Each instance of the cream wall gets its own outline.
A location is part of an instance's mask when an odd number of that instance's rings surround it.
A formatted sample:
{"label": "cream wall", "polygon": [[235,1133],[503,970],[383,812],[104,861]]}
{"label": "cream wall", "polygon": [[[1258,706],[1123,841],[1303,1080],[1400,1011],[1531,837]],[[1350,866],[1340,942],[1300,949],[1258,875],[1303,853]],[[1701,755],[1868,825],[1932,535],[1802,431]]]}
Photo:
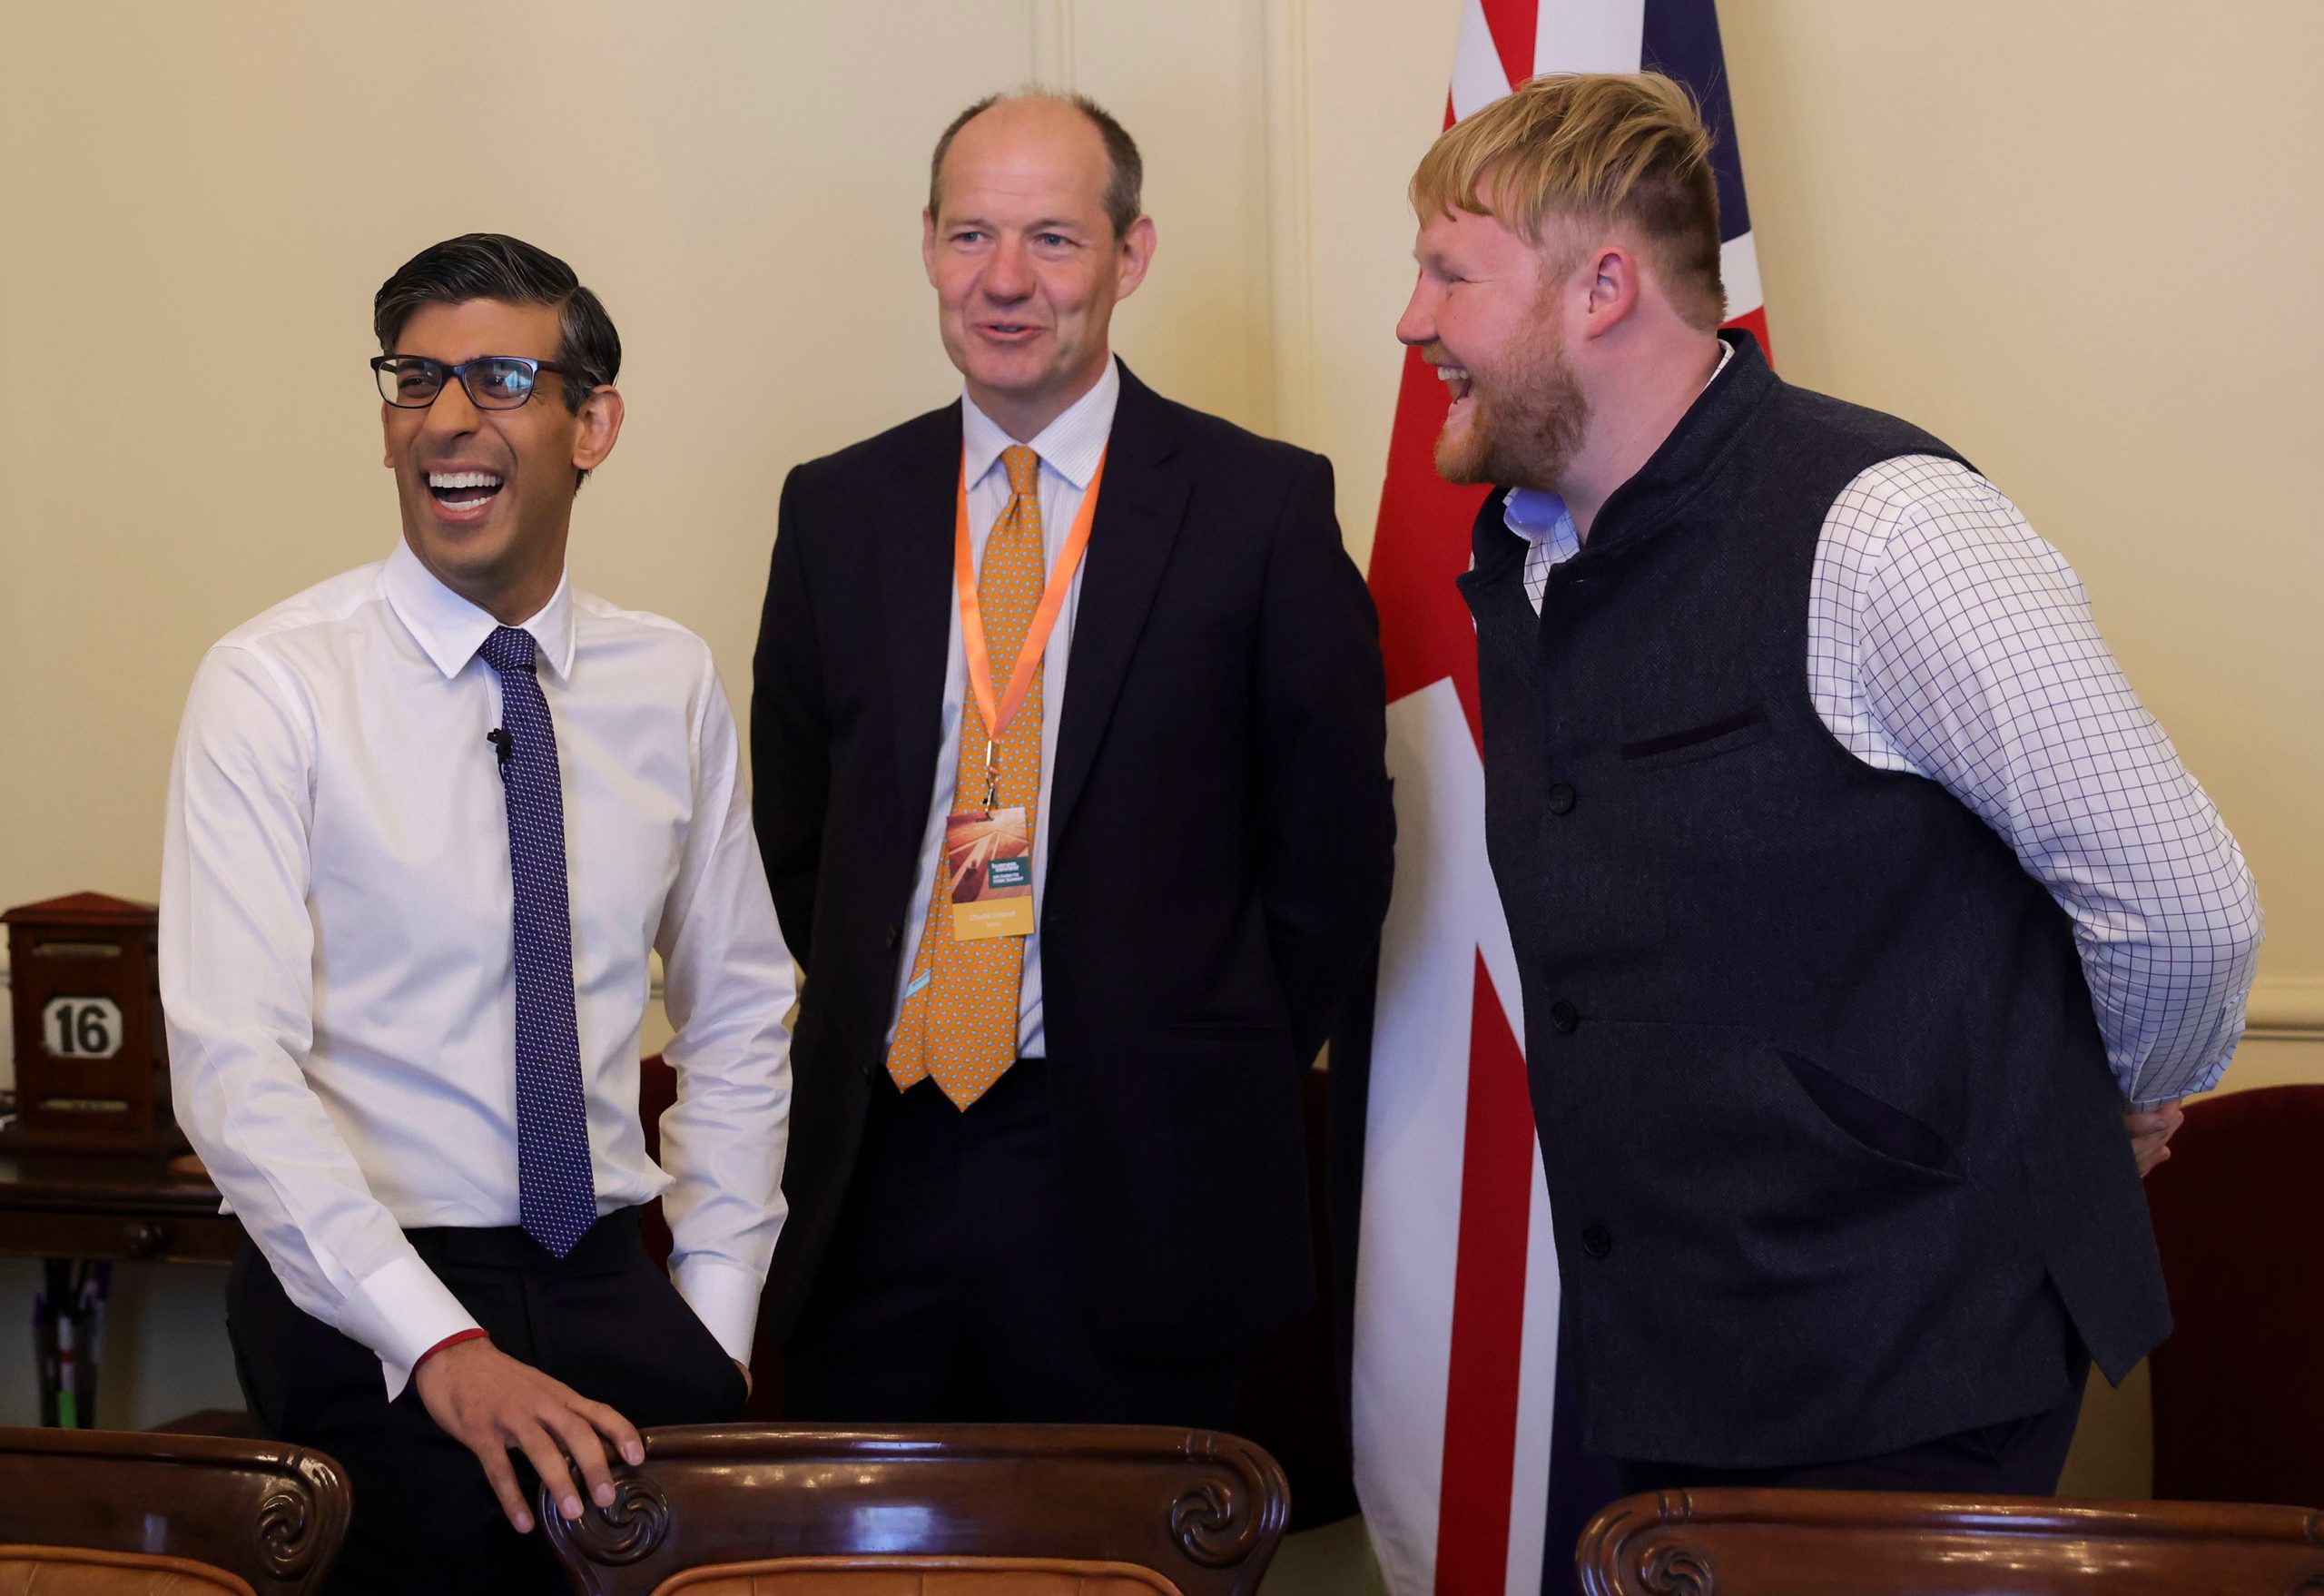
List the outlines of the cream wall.
{"label": "cream wall", "polygon": [[[386,551],[396,525],[364,373],[369,291],[417,246],[469,227],[510,230],[566,254],[606,300],[625,333],[629,421],[617,455],[579,501],[573,566],[587,586],[680,617],[709,638],[741,708],[776,489],[787,468],[951,395],[915,251],[926,147],[951,111],[979,92],[1036,74],[1097,94],[1142,138],[1163,245],[1152,279],[1117,322],[1125,357],[1166,391],[1332,454],[1351,547],[1367,550],[1399,358],[1389,333],[1411,280],[1402,180],[1439,123],[1459,0],[894,0],[888,4],[237,4],[0,2],[0,905],[86,887],[152,898],[169,748],[185,681],[210,639],[299,586]],[[2317,602],[2324,575],[2307,466],[2324,434],[2324,330],[2307,302],[2324,249],[2324,107],[2307,82],[2324,53],[2324,11],[2304,0],[2122,8],[2080,0],[1726,0],[1722,21],[1777,357],[1787,376],[1910,415],[1969,453],[2076,562],[2115,650],[2248,847],[2270,919],[2256,1021],[2270,1038],[2230,1079],[2324,1079],[2324,754]],[[232,1391],[199,1286],[128,1275],[110,1422],[148,1422]],[[0,1422],[29,1411],[20,1370],[0,1344]]]}

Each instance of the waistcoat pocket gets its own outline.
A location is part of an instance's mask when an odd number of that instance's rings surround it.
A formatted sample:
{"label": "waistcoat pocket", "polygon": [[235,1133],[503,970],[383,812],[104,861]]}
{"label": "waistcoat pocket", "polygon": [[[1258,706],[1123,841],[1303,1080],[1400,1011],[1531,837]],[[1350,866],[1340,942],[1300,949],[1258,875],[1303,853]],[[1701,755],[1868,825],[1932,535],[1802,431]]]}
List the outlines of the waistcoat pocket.
{"label": "waistcoat pocket", "polygon": [[1879,1156],[1929,1172],[1958,1176],[1957,1158],[1943,1137],[1919,1119],[1855,1086],[1804,1057],[1777,1049],[1777,1056],[1816,1108],[1839,1129]]}
{"label": "waistcoat pocket", "polygon": [[1771,728],[1764,708],[1753,704],[1696,724],[1629,739],[1620,744],[1619,756],[1634,769],[1649,769],[1713,758],[1753,744],[1770,735]]}
{"label": "waistcoat pocket", "polygon": [[1930,1218],[1928,1205],[1948,1206],[1966,1186],[1958,1174],[1886,1151],[1835,1118],[1787,1057],[1752,1029],[1725,1024],[1610,1020],[1584,1018],[1571,1038],[1543,1037],[1531,1059],[1554,1199],[1574,1203],[1617,1227],[1625,1215],[1649,1256],[1667,1248],[1669,1264],[1747,1283],[1780,1246],[1789,1266],[1813,1275],[1856,1255],[1877,1236],[1894,1236]]}

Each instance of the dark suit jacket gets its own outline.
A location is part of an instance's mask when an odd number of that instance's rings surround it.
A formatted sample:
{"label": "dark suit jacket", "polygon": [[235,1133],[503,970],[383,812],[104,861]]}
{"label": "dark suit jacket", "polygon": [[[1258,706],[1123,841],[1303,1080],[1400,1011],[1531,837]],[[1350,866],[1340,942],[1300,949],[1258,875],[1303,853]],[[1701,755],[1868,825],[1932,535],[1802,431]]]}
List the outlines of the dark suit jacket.
{"label": "dark suit jacket", "polygon": [[[1075,1267],[1102,1327],[1121,1347],[1192,1351],[1245,1345],[1304,1308],[1312,1276],[1298,1088],[1386,911],[1394,829],[1384,765],[1384,680],[1373,605],[1338,537],[1329,461],[1161,399],[1125,370],[1076,616],[1052,776],[1042,943],[1046,1049]],[[785,484],[755,665],[752,720],[757,832],[784,934],[808,973],[793,1050],[795,1090],[784,1186],[791,1207],[767,1289],[772,1326],[786,1335],[815,1272],[848,1183],[882,1053],[939,763],[961,420],[957,403],[794,470]]]}

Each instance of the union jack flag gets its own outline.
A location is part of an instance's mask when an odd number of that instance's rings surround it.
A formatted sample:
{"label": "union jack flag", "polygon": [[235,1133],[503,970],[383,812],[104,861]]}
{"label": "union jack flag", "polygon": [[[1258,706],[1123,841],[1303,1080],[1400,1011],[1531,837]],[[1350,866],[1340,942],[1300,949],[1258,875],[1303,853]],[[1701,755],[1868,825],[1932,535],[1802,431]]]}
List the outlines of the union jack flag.
{"label": "union jack flag", "polygon": [[[1572,1590],[1571,1547],[1588,1516],[1614,1494],[1611,1469],[1577,1446],[1578,1416],[1560,1369],[1558,1277],[1541,1161],[1527,1089],[1516,962],[1485,856],[1474,632],[1453,581],[1469,561],[1469,531],[1485,490],[1446,485],[1433,472],[1433,449],[1447,408],[1446,388],[1413,350],[1403,373],[1368,581],[1381,616],[1389,701],[1389,764],[1397,786],[1399,875],[1371,1002],[1361,1002],[1332,1053],[1342,1187],[1360,1179],[1360,1199],[1343,1205],[1338,1257],[1354,1257],[1351,1378],[1356,1485],[1392,1596],[1482,1596]],[[1447,126],[1540,73],[1657,69],[1689,85],[1714,134],[1728,320],[1768,341],[1713,0],[1466,0],[1448,94]]]}

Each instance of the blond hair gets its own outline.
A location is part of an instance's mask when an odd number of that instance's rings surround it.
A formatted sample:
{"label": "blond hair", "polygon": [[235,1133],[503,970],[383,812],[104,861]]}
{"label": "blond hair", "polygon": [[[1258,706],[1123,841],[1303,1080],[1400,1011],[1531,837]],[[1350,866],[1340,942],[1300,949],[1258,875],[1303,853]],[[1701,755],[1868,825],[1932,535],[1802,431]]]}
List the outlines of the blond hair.
{"label": "blond hair", "polygon": [[1724,316],[1716,184],[1709,159],[1712,142],[1689,90],[1662,74],[1550,74],[1537,77],[1448,129],[1423,157],[1410,183],[1410,200],[1422,221],[1457,210],[1488,216],[1539,246],[1551,220],[1565,218],[1627,227],[1635,232],[1649,265],[1683,318],[1705,330],[1716,327]]}

